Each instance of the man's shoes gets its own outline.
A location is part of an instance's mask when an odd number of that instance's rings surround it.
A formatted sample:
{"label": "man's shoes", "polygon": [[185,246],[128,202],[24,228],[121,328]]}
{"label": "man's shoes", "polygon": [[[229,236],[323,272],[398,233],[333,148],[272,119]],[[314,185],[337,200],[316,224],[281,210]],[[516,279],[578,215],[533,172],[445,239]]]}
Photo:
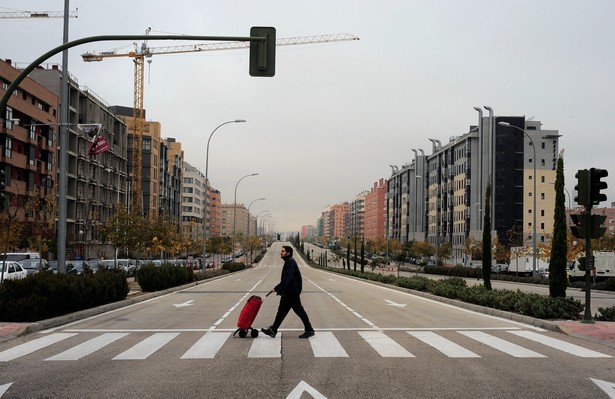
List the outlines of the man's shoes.
{"label": "man's shoes", "polygon": [[299,336],[299,338],[307,338],[311,337],[315,335],[315,332],[313,331],[305,331],[304,333]]}
{"label": "man's shoes", "polygon": [[270,327],[268,328],[261,328],[261,331],[265,334],[271,337],[271,338],[275,338],[277,332],[275,331]]}

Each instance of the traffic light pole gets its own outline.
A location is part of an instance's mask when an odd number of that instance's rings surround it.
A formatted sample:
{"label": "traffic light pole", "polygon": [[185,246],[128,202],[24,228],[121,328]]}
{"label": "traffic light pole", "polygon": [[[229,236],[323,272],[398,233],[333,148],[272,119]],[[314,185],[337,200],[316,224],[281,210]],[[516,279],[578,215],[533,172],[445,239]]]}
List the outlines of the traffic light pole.
{"label": "traffic light pole", "polygon": [[[591,248],[591,236],[588,234],[585,240],[585,254],[586,258],[585,271],[585,308],[584,317],[581,323],[595,323],[592,318],[591,309],[591,271],[593,264],[590,260],[592,255]],[[584,216],[584,223],[587,227],[587,231],[591,233],[591,204],[586,207],[586,212]],[[590,267],[590,262],[592,264]]]}

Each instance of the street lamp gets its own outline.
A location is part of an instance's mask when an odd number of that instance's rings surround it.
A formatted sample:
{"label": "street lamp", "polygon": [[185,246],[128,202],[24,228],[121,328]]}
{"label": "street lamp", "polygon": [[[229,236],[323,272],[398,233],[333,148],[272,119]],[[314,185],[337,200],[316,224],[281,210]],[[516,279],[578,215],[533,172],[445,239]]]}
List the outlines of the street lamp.
{"label": "street lamp", "polygon": [[235,120],[229,121],[223,123],[219,125],[213,130],[208,139],[207,143],[206,154],[205,177],[205,193],[203,221],[203,253],[202,255],[203,261],[202,268],[205,264],[206,254],[206,242],[208,215],[207,211],[208,197],[208,158],[210,141],[214,133],[222,126],[231,123],[242,123],[247,121],[239,118]]}
{"label": "street lamp", "polygon": [[524,133],[527,137],[531,143],[533,151],[533,213],[533,235],[532,239],[533,243],[533,271],[532,275],[535,276],[537,269],[536,265],[537,259],[537,255],[536,236],[537,232],[536,221],[536,212],[537,208],[536,189],[536,148],[532,139],[528,133],[524,130],[507,122],[498,122],[498,125],[507,127],[511,127],[516,129]]}
{"label": "street lamp", "polygon": [[233,227],[232,248],[232,253],[231,255],[234,259],[235,247],[236,225],[236,206],[237,188],[240,182],[244,179],[248,177],[255,176],[259,175],[259,173],[253,173],[244,176],[238,180],[235,187],[234,194],[233,218]]}
{"label": "street lamp", "polygon": [[262,197],[264,198],[259,198],[252,201],[249,205],[247,209],[247,225],[246,234],[247,242],[246,242],[248,247],[251,247],[250,238],[250,208],[253,203],[257,201],[266,200],[266,198]]}

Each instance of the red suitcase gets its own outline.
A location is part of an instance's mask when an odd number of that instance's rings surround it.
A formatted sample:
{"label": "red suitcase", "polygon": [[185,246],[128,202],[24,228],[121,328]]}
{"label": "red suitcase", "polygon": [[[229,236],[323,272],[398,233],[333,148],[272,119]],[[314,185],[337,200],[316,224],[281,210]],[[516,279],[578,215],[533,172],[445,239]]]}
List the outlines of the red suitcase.
{"label": "red suitcase", "polygon": [[258,330],[252,328],[252,324],[254,321],[262,304],[263,300],[260,296],[252,295],[248,300],[241,311],[237,323],[238,329],[234,332],[233,336],[239,332],[239,336],[242,338],[246,337],[249,329],[252,338],[256,338],[258,335]]}

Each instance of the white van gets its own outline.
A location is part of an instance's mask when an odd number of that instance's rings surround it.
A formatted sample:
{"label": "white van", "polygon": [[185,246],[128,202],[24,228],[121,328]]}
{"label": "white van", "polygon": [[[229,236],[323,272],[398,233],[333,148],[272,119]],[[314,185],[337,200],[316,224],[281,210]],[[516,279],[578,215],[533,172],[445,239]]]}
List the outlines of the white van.
{"label": "white van", "polygon": [[[9,261],[16,261],[16,262],[28,259],[39,259],[40,257],[39,253],[35,253],[29,252],[28,253],[24,252],[25,253],[6,253],[6,260]],[[4,259],[1,254],[0,255],[0,259]]]}

